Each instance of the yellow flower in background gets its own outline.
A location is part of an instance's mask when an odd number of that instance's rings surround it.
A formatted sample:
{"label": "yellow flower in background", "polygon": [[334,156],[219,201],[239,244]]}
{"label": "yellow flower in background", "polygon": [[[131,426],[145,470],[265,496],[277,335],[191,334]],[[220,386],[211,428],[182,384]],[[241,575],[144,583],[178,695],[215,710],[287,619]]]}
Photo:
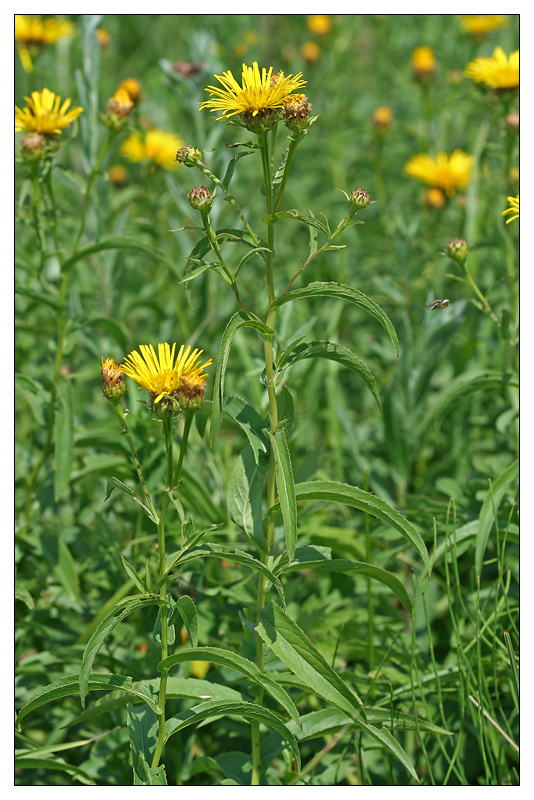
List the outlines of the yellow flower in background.
{"label": "yellow flower in background", "polygon": [[214,75],[223,88],[210,86],[205,89],[212,98],[200,104],[200,108],[224,112],[216,120],[229,118],[237,114],[251,113],[253,117],[264,112],[275,109],[283,108],[284,102],[293,92],[305,85],[306,81],[302,80],[302,73],[285,76],[283,72],[273,75],[273,68],[266,69],[262,68],[261,75],[257,62],[253,62],[253,67],[242,66],[242,82],[241,87],[236,81],[231,71],[224,72],[222,76]]}
{"label": "yellow flower in background", "polygon": [[477,82],[483,83],[495,89],[512,89],[519,86],[519,49],[507,56],[500,47],[496,47],[491,57],[479,57],[470,62],[465,69],[464,75],[472,79]]}
{"label": "yellow flower in background", "polygon": [[125,359],[123,369],[125,374],[140,384],[140,388],[148,389],[154,403],[158,404],[165,395],[178,396],[185,383],[187,391],[191,385],[196,387],[199,392],[203,392],[207,375],[202,371],[212,363],[211,358],[199,365],[201,355],[203,351],[195,348],[192,352],[190,345],[186,348],[182,345],[175,360],[176,342],[171,346],[167,343],[159,343],[157,356],[152,345],[139,345],[140,353],[134,350]]}
{"label": "yellow flower in background", "polygon": [[435,188],[431,188],[426,192],[425,199],[425,204],[428,209],[440,209],[444,207],[446,202],[446,198],[444,193],[441,189]]}
{"label": "yellow flower in background", "polygon": [[312,63],[316,61],[320,58],[321,54],[321,48],[317,42],[309,41],[304,43],[301,47],[300,51],[302,56],[308,63]]}
{"label": "yellow flower in background", "polygon": [[142,88],[140,82],[132,78],[128,78],[121,82],[121,83],[117,89],[126,91],[135,105],[140,99]]}
{"label": "yellow flower in background", "polygon": [[507,224],[514,220],[519,218],[519,194],[515,197],[511,196],[507,197],[510,207],[502,212],[502,216],[513,215],[508,219],[506,220],[506,224]]}
{"label": "yellow flower in background", "polygon": [[482,37],[494,30],[499,30],[505,28],[508,23],[508,19],[507,15],[497,14],[472,14],[468,15],[459,15],[463,30],[475,37]]}
{"label": "yellow flower in background", "polygon": [[30,98],[24,97],[28,105],[22,109],[15,106],[15,131],[34,131],[49,137],[59,134],[75,120],[83,111],[83,107],[74,107],[68,111],[71,101],[69,97],[61,105],[61,97],[45,87],[41,92],[33,91]]}
{"label": "yellow flower in background", "polygon": [[106,49],[109,45],[111,41],[111,37],[108,31],[100,27],[96,28],[96,35],[101,49]]}
{"label": "yellow flower in background", "polygon": [[387,106],[380,106],[375,109],[372,115],[372,119],[373,125],[377,128],[382,129],[386,129],[390,127],[393,120],[393,113],[391,108]]}
{"label": "yellow flower in background", "polygon": [[190,668],[190,676],[199,679],[204,679],[211,666],[211,663],[206,661],[192,661]]}
{"label": "yellow flower in background", "polygon": [[108,172],[108,176],[111,183],[118,188],[121,188],[127,185],[129,177],[127,169],[122,165],[117,164],[109,167]]}
{"label": "yellow flower in background", "polygon": [[244,35],[242,41],[238,42],[234,49],[234,53],[239,57],[245,56],[248,51],[250,47],[256,46],[258,41],[258,34],[254,31],[247,31]]}
{"label": "yellow flower in background", "polygon": [[318,14],[316,15],[309,15],[307,19],[307,24],[310,31],[317,35],[324,35],[330,32],[332,27],[329,15]]}
{"label": "yellow flower in background", "polygon": [[53,18],[44,19],[23,15],[15,14],[15,38],[24,71],[31,72],[34,68],[28,47],[40,47],[47,44],[56,44],[60,39],[71,38],[75,35],[75,29],[71,21],[59,22]]}
{"label": "yellow flower in background", "polygon": [[122,118],[127,118],[130,114],[134,104],[128,92],[122,88],[118,88],[112,98],[110,98],[107,104],[107,111],[110,113]]}
{"label": "yellow flower in background", "polygon": [[457,189],[464,189],[469,183],[473,166],[473,157],[460,150],[456,150],[449,156],[443,152],[439,152],[435,159],[426,154],[420,154],[413,157],[405,166],[405,174],[409,176],[422,181],[433,188],[442,190],[448,196],[453,196]]}
{"label": "yellow flower in background", "polygon": [[176,151],[185,145],[177,134],[156,129],[150,129],[144,136],[138,131],[132,132],[122,145],[120,151],[130,162],[138,162],[147,161],[169,170],[176,169],[180,165],[176,160]]}
{"label": "yellow flower in background", "polygon": [[411,62],[413,71],[416,77],[420,77],[431,76],[434,72],[436,68],[436,58],[432,49],[425,46],[414,48],[412,55]]}

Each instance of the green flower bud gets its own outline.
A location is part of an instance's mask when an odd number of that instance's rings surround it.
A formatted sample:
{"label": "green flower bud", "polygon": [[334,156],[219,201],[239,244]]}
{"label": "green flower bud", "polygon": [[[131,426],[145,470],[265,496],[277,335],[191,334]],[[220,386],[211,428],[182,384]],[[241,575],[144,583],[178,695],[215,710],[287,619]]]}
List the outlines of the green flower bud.
{"label": "green flower bud", "polygon": [[190,205],[193,208],[207,213],[211,208],[213,204],[215,194],[207,188],[203,186],[193,188],[188,194],[187,198]]}
{"label": "green flower bud", "polygon": [[371,202],[369,193],[365,189],[358,188],[352,191],[348,197],[349,201],[354,208],[358,210],[366,208]]}
{"label": "green flower bud", "polygon": [[449,242],[446,249],[446,254],[453,260],[461,266],[466,260],[469,248],[467,244],[464,240],[457,238]]}
{"label": "green flower bud", "polygon": [[202,155],[202,151],[196,146],[185,146],[176,151],[176,161],[188,167],[194,167],[201,161]]}

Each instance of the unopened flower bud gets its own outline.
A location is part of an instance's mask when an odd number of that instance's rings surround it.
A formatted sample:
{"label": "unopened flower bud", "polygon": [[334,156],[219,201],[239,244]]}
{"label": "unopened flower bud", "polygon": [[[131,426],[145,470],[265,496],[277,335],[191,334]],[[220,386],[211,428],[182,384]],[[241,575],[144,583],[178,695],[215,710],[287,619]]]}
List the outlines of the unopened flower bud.
{"label": "unopened flower bud", "polygon": [[469,249],[467,243],[462,239],[456,238],[449,242],[446,248],[446,253],[449,257],[460,265],[463,265],[467,257],[468,251]]}
{"label": "unopened flower bud", "polygon": [[176,151],[176,161],[188,167],[194,167],[201,161],[202,155],[202,151],[196,146],[185,146]]}
{"label": "unopened flower bud", "polygon": [[370,196],[366,189],[358,188],[351,191],[349,196],[349,201],[354,208],[358,210],[366,208],[370,203]]}
{"label": "unopened flower bud", "polygon": [[128,179],[129,177],[127,169],[123,165],[117,164],[109,167],[108,172],[108,177],[110,182],[117,188],[121,188],[125,187],[128,183]]}
{"label": "unopened flower bud", "polygon": [[118,88],[127,92],[131,100],[136,105],[141,96],[142,88],[140,82],[132,78],[128,78],[123,81]]}
{"label": "unopened flower bud", "polygon": [[200,186],[192,189],[187,196],[188,201],[191,207],[198,210],[206,212],[210,210],[213,204],[214,197],[214,193],[204,186]]}
{"label": "unopened flower bud", "polygon": [[321,55],[321,49],[320,45],[316,42],[312,41],[306,41],[301,47],[300,51],[302,56],[309,65],[317,61],[318,61]]}
{"label": "unopened flower bud", "polygon": [[372,122],[375,128],[384,130],[388,129],[391,125],[393,118],[393,113],[390,107],[386,106],[380,106],[374,110],[372,117]]}
{"label": "unopened flower bud", "polygon": [[46,144],[46,140],[44,136],[38,132],[34,131],[25,136],[21,144],[23,152],[25,156],[35,157],[39,158],[42,150]]}
{"label": "unopened flower bud", "polygon": [[425,199],[425,204],[428,209],[439,209],[443,208],[446,202],[446,198],[444,193],[441,189],[437,188],[431,188],[426,192]]}
{"label": "unopened flower bud", "polygon": [[507,130],[511,133],[519,133],[519,113],[515,112],[512,112],[507,115],[506,120],[506,124]]}
{"label": "unopened flower bud", "polygon": [[129,93],[123,88],[119,88],[112,97],[108,100],[107,107],[106,106],[108,113],[122,118],[127,118],[130,114],[134,104]]}
{"label": "unopened flower bud", "polygon": [[178,403],[181,411],[196,411],[200,409],[204,403],[205,377],[197,375],[191,378],[184,376],[181,381],[180,385],[174,396]]}
{"label": "unopened flower bud", "polygon": [[436,68],[436,59],[434,53],[430,47],[416,47],[413,52],[411,61],[414,77],[419,80],[425,80],[432,77]]}
{"label": "unopened flower bud", "polygon": [[102,357],[102,385],[104,396],[108,399],[113,401],[121,398],[125,391],[125,387],[124,374],[121,366],[116,364],[113,359],[108,359],[104,362]]}
{"label": "unopened flower bud", "polygon": [[287,127],[292,130],[299,131],[306,129],[309,125],[311,104],[304,94],[293,94],[284,100],[283,116]]}

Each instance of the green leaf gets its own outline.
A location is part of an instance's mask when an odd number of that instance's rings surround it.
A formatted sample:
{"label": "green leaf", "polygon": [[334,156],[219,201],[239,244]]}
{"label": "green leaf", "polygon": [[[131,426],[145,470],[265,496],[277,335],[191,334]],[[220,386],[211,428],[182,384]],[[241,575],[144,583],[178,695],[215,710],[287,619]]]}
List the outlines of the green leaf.
{"label": "green leaf", "polygon": [[412,613],[412,603],[408,594],[401,581],[385,569],[366,563],[342,558],[334,559],[326,558],[323,552],[312,546],[307,546],[302,548],[297,548],[296,555],[297,560],[281,569],[284,573],[292,571],[308,569],[328,572],[357,573],[379,581],[389,587],[397,597],[408,612]]}
{"label": "green leaf", "polygon": [[149,765],[142,756],[139,762],[139,775],[144,775],[144,780],[140,785],[168,785],[164,765],[160,765],[154,768],[149,766]]}
{"label": "green leaf", "polygon": [[294,479],[285,428],[280,427],[273,436],[269,431],[269,436],[276,467],[276,483],[284,525],[285,533],[286,547],[290,561],[293,559],[297,542],[297,509]]}
{"label": "green leaf", "polygon": [[33,599],[27,589],[20,585],[20,581],[19,584],[15,584],[15,598],[25,603],[30,610],[34,608],[35,605]]}
{"label": "green leaf", "polygon": [[484,555],[491,530],[495,521],[495,516],[502,500],[510,484],[518,478],[519,472],[519,462],[516,460],[508,467],[491,486],[484,500],[479,517],[478,529],[476,535],[475,568],[476,575],[480,576],[482,569]]}
{"label": "green leaf", "polygon": [[149,518],[156,524],[158,524],[151,512],[147,507],[135,494],[131,488],[115,477],[112,477],[107,481],[105,501],[108,500],[114,490],[116,489],[130,497],[146,511]]}
{"label": "green leaf", "polygon": [[415,548],[424,563],[426,569],[430,574],[430,561],[426,547],[420,534],[415,527],[388,503],[372,494],[350,485],[331,481],[312,481],[296,484],[296,500],[319,500],[342,503],[356,508],[374,516],[399,531],[404,538]]}
{"label": "green leaf", "polygon": [[130,562],[128,562],[121,554],[121,559],[125,570],[128,575],[131,579],[134,584],[140,591],[144,593],[149,593],[145,582],[141,578],[138,573]]}
{"label": "green leaf", "polygon": [[54,499],[59,500],[66,491],[69,485],[73,461],[74,445],[74,422],[72,398],[72,388],[70,382],[62,380],[58,383],[57,392],[59,404],[56,410],[54,436],[55,448]]}
{"label": "green leaf", "polygon": [[269,443],[267,434],[268,424],[266,420],[249,404],[243,398],[236,396],[227,396],[225,400],[224,413],[226,414],[239,425],[246,435],[257,455],[269,453]]}
{"label": "green leaf", "polygon": [[474,393],[480,391],[494,389],[503,389],[509,387],[519,388],[519,381],[517,376],[509,373],[492,372],[488,371],[474,375],[461,375],[452,381],[446,389],[441,392],[432,400],[428,411],[422,421],[423,431],[435,419],[436,425],[440,425],[445,416],[464,399]]}
{"label": "green leaf", "polygon": [[214,716],[234,715],[258,721],[271,727],[284,737],[294,754],[300,771],[301,765],[300,754],[297,742],[294,736],[283,722],[280,717],[273,712],[256,704],[245,702],[230,702],[208,702],[184,711],[168,720],[166,724],[167,739],[176,732],[191,725],[195,725],[204,720]]}
{"label": "green leaf", "polygon": [[191,598],[187,595],[182,595],[177,601],[174,608],[179,614],[184,624],[192,647],[196,649],[198,642],[198,623],[196,606]]}
{"label": "green leaf", "polygon": [[212,647],[198,647],[188,650],[182,650],[160,662],[157,670],[169,669],[176,664],[184,662],[197,660],[206,661],[222,666],[229,667],[244,675],[258,685],[263,687],[284,709],[291,718],[297,722],[299,718],[299,712],[285,689],[274,680],[264,673],[251,661],[238,654],[224,649]]}
{"label": "green leaf", "polygon": [[144,597],[134,596],[127,598],[116,605],[101,621],[91,636],[86,646],[83,656],[79,679],[82,707],[85,707],[85,698],[94,661],[97,654],[104,641],[119,622],[127,616],[141,608],[150,605],[162,605],[160,597]]}
{"label": "green leaf", "polygon": [[233,338],[237,330],[242,327],[251,327],[259,330],[265,335],[272,335],[274,332],[267,326],[253,321],[247,318],[243,312],[236,312],[229,321],[222,336],[214,383],[210,435],[210,444],[213,449],[222,422],[224,385],[226,369]]}
{"label": "green leaf", "polygon": [[151,246],[140,241],[140,239],[121,236],[111,236],[107,237],[103,237],[97,242],[93,242],[77,250],[75,254],[63,264],[63,271],[66,272],[72,268],[77,262],[87,258],[95,253],[107,250],[121,249],[138,251],[148,256],[165,264],[173,273],[179,277],[177,263],[161,252]]}
{"label": "green leaf", "polygon": [[256,631],[271,649],[311,691],[342,710],[354,719],[364,714],[362,701],[331,667],[296,623],[278,606],[272,602],[259,612],[260,621],[256,627]]}
{"label": "green leaf", "polygon": [[347,348],[339,344],[325,341],[314,341],[307,343],[301,343],[291,351],[283,363],[278,366],[279,374],[292,364],[303,359],[318,358],[328,359],[339,363],[356,373],[365,383],[373,395],[381,411],[381,404],[377,384],[372,373],[362,360]]}
{"label": "green leaf", "polygon": [[134,785],[148,785],[148,779],[150,775],[148,764],[152,763],[157,741],[158,731],[158,717],[153,710],[145,705],[139,707],[128,703],[127,712],[127,721],[134,777]]}
{"label": "green leaf", "polygon": [[285,605],[285,600],[283,588],[280,581],[262,562],[245,552],[229,546],[210,543],[206,543],[195,550],[188,552],[174,563],[181,566],[197,558],[210,557],[214,557],[222,559],[248,567],[253,570],[260,573],[266,577],[273,586],[277,592],[283,605]]}
{"label": "green leaf", "polygon": [[[17,728],[20,729],[23,720],[31,713],[37,709],[49,703],[70,695],[78,695],[80,687],[80,675],[71,675],[61,678],[56,682],[48,685],[35,694],[29,702],[22,708],[17,717],[16,722]],[[108,691],[121,690],[136,696],[146,703],[157,713],[161,713],[156,705],[150,697],[134,688],[131,677],[108,673],[104,674],[94,673],[89,677],[86,691]]]}
{"label": "green leaf", "polygon": [[264,217],[262,221],[268,224],[272,224],[282,219],[293,219],[315,228],[325,234],[328,234],[328,228],[323,222],[318,220],[315,216],[302,214],[296,209],[291,209],[287,211],[277,212]]}
{"label": "green leaf", "polygon": [[238,457],[229,479],[227,487],[227,499],[228,511],[231,519],[264,551],[266,546],[264,535],[262,503],[265,479],[268,471],[268,463],[267,456],[257,456],[249,442]]}
{"label": "green leaf", "polygon": [[368,723],[365,727],[366,732],[370,734],[375,740],[379,742],[388,750],[400,761],[411,776],[419,783],[419,779],[411,762],[405,751],[392,735],[389,730],[383,727],[379,729]]}
{"label": "green leaf", "polygon": [[61,302],[55,296],[50,294],[47,292],[40,292],[20,284],[15,284],[15,292],[21,295],[37,301],[37,302],[42,303],[51,307],[56,311],[61,310],[62,306]]}
{"label": "green leaf", "polygon": [[222,183],[226,190],[228,190],[238,161],[241,157],[252,155],[254,151],[258,146],[252,143],[241,143],[245,146],[252,149],[240,152],[233,156],[228,164]]}
{"label": "green leaf", "polygon": [[67,545],[61,537],[58,541],[58,552],[57,550],[58,560],[56,566],[56,572],[67,597],[74,601],[80,601],[80,596],[79,581],[76,563]]}
{"label": "green leaf", "polygon": [[57,759],[49,758],[36,758],[29,755],[19,756],[15,755],[15,769],[33,769],[58,770],[66,773],[84,785],[96,785],[94,780],[88,774],[78,767]]}
{"label": "green leaf", "polygon": [[275,308],[293,300],[312,297],[325,296],[341,299],[354,304],[371,314],[383,327],[388,334],[398,355],[399,351],[399,344],[396,332],[389,318],[381,308],[374,301],[358,290],[348,286],[331,282],[313,282],[306,287],[294,290],[282,295],[273,302],[272,307]]}

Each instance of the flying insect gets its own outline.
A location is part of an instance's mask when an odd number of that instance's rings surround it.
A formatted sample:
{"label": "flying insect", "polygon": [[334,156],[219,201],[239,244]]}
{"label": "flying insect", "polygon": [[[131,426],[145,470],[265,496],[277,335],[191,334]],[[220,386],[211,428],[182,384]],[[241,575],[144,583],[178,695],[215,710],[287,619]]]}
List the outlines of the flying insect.
{"label": "flying insect", "polygon": [[442,309],[448,307],[450,302],[449,299],[439,299],[432,302],[424,306],[421,308],[434,310],[438,309]]}

